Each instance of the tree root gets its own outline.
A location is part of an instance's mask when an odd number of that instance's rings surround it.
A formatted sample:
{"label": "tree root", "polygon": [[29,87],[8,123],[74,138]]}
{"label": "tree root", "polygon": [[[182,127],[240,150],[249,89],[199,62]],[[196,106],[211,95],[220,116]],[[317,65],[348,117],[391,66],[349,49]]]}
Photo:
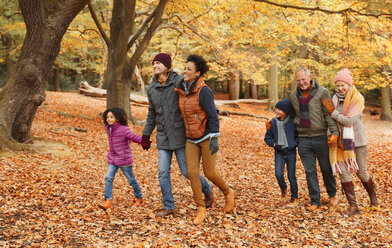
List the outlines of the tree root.
{"label": "tree root", "polygon": [[21,143],[20,143],[13,139],[8,138],[8,137],[5,132],[4,129],[0,129],[0,148],[5,149],[16,151],[31,151],[33,150],[33,146],[29,144]]}

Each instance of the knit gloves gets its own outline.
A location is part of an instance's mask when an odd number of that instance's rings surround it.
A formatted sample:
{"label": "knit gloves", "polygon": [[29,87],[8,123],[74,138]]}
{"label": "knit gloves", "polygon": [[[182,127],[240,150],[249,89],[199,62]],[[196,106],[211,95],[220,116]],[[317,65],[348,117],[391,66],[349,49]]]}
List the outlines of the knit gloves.
{"label": "knit gloves", "polygon": [[329,98],[324,98],[322,101],[322,103],[325,108],[330,115],[332,114],[332,113],[335,109],[335,107],[331,99]]}
{"label": "knit gloves", "polygon": [[150,141],[150,136],[143,135],[142,137],[142,141],[141,144],[144,150],[148,150],[150,148],[152,141]]}
{"label": "knit gloves", "polygon": [[328,145],[331,149],[336,148],[337,145],[338,135],[328,135]]}
{"label": "knit gloves", "polygon": [[211,139],[210,137],[209,150],[211,151],[211,155],[212,155],[218,151],[219,150],[218,139],[217,137],[212,137]]}

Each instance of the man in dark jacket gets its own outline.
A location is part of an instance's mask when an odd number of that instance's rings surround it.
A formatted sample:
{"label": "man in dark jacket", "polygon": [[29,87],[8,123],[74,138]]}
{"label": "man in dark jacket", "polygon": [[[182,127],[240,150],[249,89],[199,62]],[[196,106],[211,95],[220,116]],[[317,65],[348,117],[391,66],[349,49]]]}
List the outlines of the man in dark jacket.
{"label": "man in dark jacket", "polygon": [[[330,199],[330,204],[335,207],[338,203],[336,196],[336,183],[329,160],[329,144],[336,143],[339,132],[336,122],[330,116],[322,104],[323,98],[330,98],[329,90],[317,84],[311,77],[309,70],[303,67],[296,70],[295,78],[298,86],[296,90],[291,93],[290,100],[295,111],[295,115],[294,122],[297,128],[299,138],[298,151],[303,165],[305,169],[309,195],[311,201],[306,210],[313,211],[317,210],[320,205],[320,191],[318,181],[316,162],[317,157],[325,186]],[[331,135],[327,136],[329,128]]]}
{"label": "man in dark jacket", "polygon": [[[175,204],[172,192],[172,188],[170,175],[172,156],[175,153],[180,170],[183,176],[189,179],[185,155],[185,126],[178,105],[178,92],[174,90],[183,77],[170,70],[171,66],[171,58],[169,54],[161,53],[155,56],[153,60],[153,65],[154,77],[147,91],[149,106],[146,124],[143,131],[143,139],[142,144],[144,149],[150,148],[150,136],[156,126],[157,131],[156,136],[156,140],[158,151],[158,177],[163,198],[164,208],[156,211],[155,216],[162,217],[174,213]],[[206,206],[210,207],[213,202],[213,193],[212,188],[201,175],[202,190],[205,196]]]}

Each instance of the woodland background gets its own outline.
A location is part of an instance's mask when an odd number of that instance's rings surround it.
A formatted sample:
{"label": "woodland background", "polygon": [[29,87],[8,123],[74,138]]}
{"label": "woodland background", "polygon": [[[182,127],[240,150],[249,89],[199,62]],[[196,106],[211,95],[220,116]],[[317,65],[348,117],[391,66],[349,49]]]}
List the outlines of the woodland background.
{"label": "woodland background", "polygon": [[[281,246],[391,247],[392,239],[391,185],[392,137],[390,94],[392,46],[391,39],[392,1],[330,0],[291,0],[279,1],[257,0],[174,1],[88,0],[47,1],[5,0],[0,2],[0,244],[5,247],[136,247]],[[205,56],[210,66],[207,81],[218,99],[252,98],[266,100],[219,106],[220,110],[250,115],[220,116],[221,132],[219,158],[219,170],[236,192],[237,215],[223,215],[223,196],[216,190],[216,203],[208,212],[208,221],[201,227],[191,225],[195,209],[189,183],[181,177],[175,161],[172,168],[173,188],[177,206],[176,214],[167,218],[152,218],[151,212],[162,204],[156,172],[157,152],[154,146],[148,152],[132,143],[135,160],[135,173],[147,203],[143,208],[131,209],[132,193],[121,173],[116,178],[114,192],[115,210],[107,214],[96,207],[102,199],[106,169],[107,139],[101,119],[102,112],[109,106],[122,106],[130,114],[133,132],[141,134],[147,111],[146,105],[130,101],[130,94],[143,97],[152,75],[151,60],[159,52],[171,53],[174,67],[182,70],[187,55],[195,53]],[[273,151],[263,143],[265,119],[273,117],[271,110],[278,100],[287,97],[293,87],[293,73],[298,66],[307,66],[315,79],[333,93],[333,79],[339,69],[347,66],[352,72],[355,84],[365,97],[367,105],[364,118],[369,144],[369,170],[378,186],[377,191],[382,202],[382,210],[375,212],[367,209],[368,198],[356,177],[354,181],[362,214],[348,218],[342,214],[347,202],[339,192],[340,206],[338,210],[327,210],[325,190],[322,185],[323,209],[315,214],[306,212],[304,206],[308,203],[306,182],[302,165],[298,158],[297,173],[300,189],[300,204],[294,208],[281,203],[273,166]],[[107,90],[107,98],[92,98],[76,93],[82,80],[95,87]]]}

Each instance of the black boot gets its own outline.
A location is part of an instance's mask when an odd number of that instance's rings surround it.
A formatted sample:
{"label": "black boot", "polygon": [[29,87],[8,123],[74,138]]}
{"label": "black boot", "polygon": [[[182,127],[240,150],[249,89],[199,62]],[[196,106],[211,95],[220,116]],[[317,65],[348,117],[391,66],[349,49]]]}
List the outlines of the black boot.
{"label": "black boot", "polygon": [[369,195],[371,204],[372,207],[376,207],[376,209],[379,205],[379,202],[376,194],[375,189],[376,188],[374,183],[371,177],[368,182],[362,182],[362,183]]}
{"label": "black boot", "polygon": [[342,183],[342,187],[347,198],[349,205],[349,206],[345,213],[349,216],[356,214],[360,214],[357,203],[355,197],[354,187],[352,182],[345,182],[347,183]]}

